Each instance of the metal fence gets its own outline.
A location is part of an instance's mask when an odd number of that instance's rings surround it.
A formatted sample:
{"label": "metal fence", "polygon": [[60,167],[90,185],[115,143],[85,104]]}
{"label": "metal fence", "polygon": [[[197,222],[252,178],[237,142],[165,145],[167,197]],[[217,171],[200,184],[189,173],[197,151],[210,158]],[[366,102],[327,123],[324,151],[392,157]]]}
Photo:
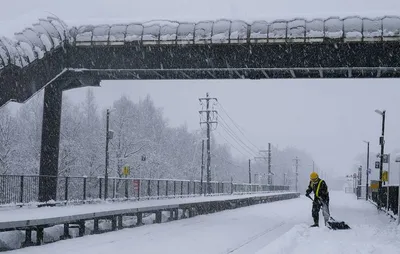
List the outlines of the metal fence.
{"label": "metal fence", "polygon": [[[392,213],[393,215],[397,215],[398,213],[398,204],[399,186],[382,186],[382,195],[380,207],[388,212]],[[378,197],[378,190],[374,191],[369,188],[368,189],[368,197],[374,204],[378,206],[379,202]],[[357,196],[358,199],[365,199],[366,195],[365,190],[366,190],[366,186],[357,186],[354,191]]]}
{"label": "metal fence", "polygon": [[[382,189],[381,208],[387,210],[385,211],[391,212],[395,215],[399,214],[398,213],[398,204],[399,186],[383,186]],[[373,201],[377,204],[378,204],[378,192],[372,192],[371,195]]]}
{"label": "metal fence", "polygon": [[[57,178],[57,202],[72,202],[104,199],[105,195],[104,191],[105,177],[60,177],[29,175],[0,175],[0,204],[22,204],[38,202],[39,186],[39,180],[42,178]],[[206,182],[201,186],[200,181],[195,181],[172,179],[151,179],[129,178],[109,178],[108,183],[108,190],[107,197],[114,200],[119,199],[130,199],[134,200],[197,196],[206,190]],[[274,191],[285,191],[289,190],[289,186],[276,186],[253,184],[226,182],[219,182],[213,181],[211,184],[212,195],[216,195],[242,193],[250,193]]]}
{"label": "metal fence", "polygon": [[289,20],[263,21],[255,21],[251,23],[238,20],[228,20],[202,21],[194,23],[171,21],[155,21],[143,23],[137,23],[93,26],[89,25],[69,28],[62,20],[52,17],[41,19],[31,27],[15,34],[15,40],[0,37],[0,69],[12,64],[22,67],[42,57],[47,53],[66,44],[75,46],[110,45],[121,45],[134,43],[139,44],[176,44],[241,43],[310,42],[340,39],[346,41],[367,41],[400,40],[400,17],[394,16],[386,16],[375,18],[352,16],[344,18],[332,17],[324,19],[314,19],[310,20],[298,18]]}

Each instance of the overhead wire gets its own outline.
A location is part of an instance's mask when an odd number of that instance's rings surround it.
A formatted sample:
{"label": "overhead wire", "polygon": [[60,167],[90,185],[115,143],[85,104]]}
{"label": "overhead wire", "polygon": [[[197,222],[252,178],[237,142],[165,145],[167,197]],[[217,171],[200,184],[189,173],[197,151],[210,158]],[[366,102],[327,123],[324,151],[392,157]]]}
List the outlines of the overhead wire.
{"label": "overhead wire", "polygon": [[229,145],[244,156],[246,157],[249,155],[247,155],[240,150],[230,142],[217,130],[216,133],[224,139],[228,144]]}
{"label": "overhead wire", "polygon": [[[220,120],[220,124],[222,127],[233,140],[237,143],[244,149],[250,151],[252,155],[256,157],[257,156],[257,152],[256,152],[240,139],[236,134],[229,126],[221,115],[219,115],[219,116],[222,121],[222,123]],[[247,148],[244,148],[243,145],[244,145]],[[239,144],[240,141],[241,144]]]}
{"label": "overhead wire", "polygon": [[224,124],[221,123],[223,122],[220,122],[220,126],[222,130],[224,130],[228,137],[229,136],[241,149],[252,157],[257,157],[257,154],[253,151],[247,148],[240,143],[240,140],[236,140],[238,139],[234,137],[235,136],[231,134]]}
{"label": "overhead wire", "polygon": [[240,127],[230,116],[223,106],[219,101],[218,104],[222,110],[231,121],[233,124],[239,131],[248,142],[258,151],[260,150],[256,145],[247,138],[244,132],[243,128]]}

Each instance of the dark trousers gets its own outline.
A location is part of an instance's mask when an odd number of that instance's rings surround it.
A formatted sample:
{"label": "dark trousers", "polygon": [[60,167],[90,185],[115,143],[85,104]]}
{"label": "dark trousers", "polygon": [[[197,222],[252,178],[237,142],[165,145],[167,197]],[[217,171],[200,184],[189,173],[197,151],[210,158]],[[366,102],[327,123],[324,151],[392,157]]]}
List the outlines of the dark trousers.
{"label": "dark trousers", "polygon": [[329,199],[328,199],[324,201],[324,205],[320,202],[319,201],[315,201],[313,202],[312,211],[312,215],[314,222],[314,224],[319,224],[319,213],[322,206],[324,219],[325,220],[325,224],[329,219],[330,215],[329,214]]}

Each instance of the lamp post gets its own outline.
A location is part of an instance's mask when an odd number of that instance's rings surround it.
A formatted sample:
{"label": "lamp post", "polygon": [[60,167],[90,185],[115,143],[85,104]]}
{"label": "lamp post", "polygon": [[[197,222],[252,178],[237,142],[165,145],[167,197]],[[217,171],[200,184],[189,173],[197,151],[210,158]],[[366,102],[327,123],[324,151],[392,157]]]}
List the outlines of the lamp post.
{"label": "lamp post", "polygon": [[379,142],[381,146],[380,159],[380,165],[379,180],[378,199],[378,208],[380,209],[382,201],[382,181],[383,165],[384,147],[385,140],[384,139],[385,121],[386,114],[386,110],[381,111],[379,110],[375,110],[376,113],[382,116],[382,129],[381,136]]}
{"label": "lamp post", "polygon": [[366,200],[368,200],[369,194],[369,146],[370,142],[368,141],[362,141],[367,144],[367,156],[366,173]]}

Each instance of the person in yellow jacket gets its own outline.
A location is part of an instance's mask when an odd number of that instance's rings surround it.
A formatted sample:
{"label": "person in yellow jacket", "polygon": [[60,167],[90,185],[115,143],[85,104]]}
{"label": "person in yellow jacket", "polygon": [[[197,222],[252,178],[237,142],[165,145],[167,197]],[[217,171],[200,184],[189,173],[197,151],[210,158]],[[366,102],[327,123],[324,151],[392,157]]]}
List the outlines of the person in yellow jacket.
{"label": "person in yellow jacket", "polygon": [[314,224],[310,226],[313,227],[318,227],[319,225],[319,213],[322,206],[322,209],[325,222],[325,226],[326,225],[328,221],[330,216],[329,209],[329,194],[328,187],[324,180],[320,179],[317,173],[313,171],[310,175],[310,182],[308,187],[306,191],[306,195],[308,198],[312,191],[313,193],[314,191],[314,199],[312,209],[312,215],[314,222]]}

